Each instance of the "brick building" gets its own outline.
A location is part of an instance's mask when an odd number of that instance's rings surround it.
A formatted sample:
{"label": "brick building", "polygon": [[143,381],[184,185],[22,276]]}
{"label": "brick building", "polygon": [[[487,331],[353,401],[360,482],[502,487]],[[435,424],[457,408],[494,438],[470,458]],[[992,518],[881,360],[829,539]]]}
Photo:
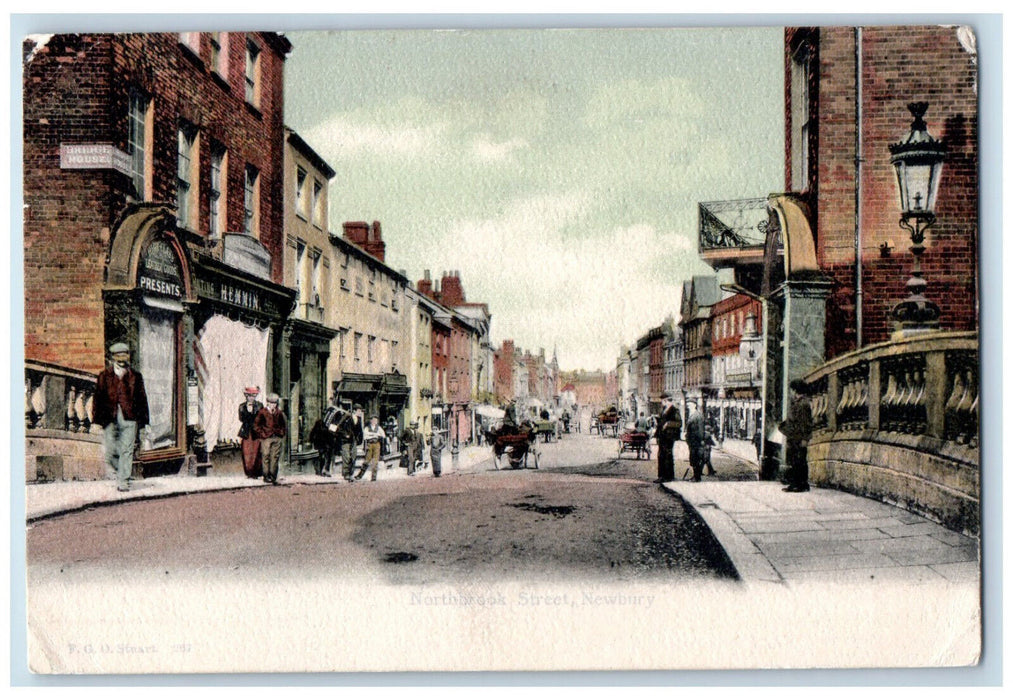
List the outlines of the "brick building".
{"label": "brick building", "polygon": [[494,352],[494,390],[495,400],[501,405],[514,399],[513,384],[513,373],[515,358],[515,345],[513,340],[504,340],[499,349]]}
{"label": "brick building", "polygon": [[716,395],[709,405],[719,438],[751,439],[759,424],[761,409],[761,389],[758,344],[751,346],[747,343],[746,348],[754,351],[754,358],[743,354],[741,342],[745,333],[759,338],[758,329],[762,320],[762,304],[759,300],[740,293],[718,301],[711,309],[711,386]]}
{"label": "brick building", "polygon": [[[90,393],[94,377],[105,365],[105,347],[116,341],[128,342],[148,385],[153,424],[142,433],[140,459],[148,470],[177,468],[196,437],[227,454],[239,428],[235,410],[248,383],[279,392],[281,330],[296,295],[283,285],[283,65],[291,43],[278,33],[223,33],[81,34],[29,38],[24,44],[24,156],[25,348],[30,427],[89,431]],[[76,459],[86,473],[63,476],[96,476],[94,460]]]}
{"label": "brick building", "polygon": [[694,276],[691,280],[683,283],[680,325],[682,329],[685,346],[684,355],[684,373],[683,402],[694,401],[703,412],[706,403],[714,394],[711,382],[711,357],[712,329],[711,308],[721,299],[716,276]]}

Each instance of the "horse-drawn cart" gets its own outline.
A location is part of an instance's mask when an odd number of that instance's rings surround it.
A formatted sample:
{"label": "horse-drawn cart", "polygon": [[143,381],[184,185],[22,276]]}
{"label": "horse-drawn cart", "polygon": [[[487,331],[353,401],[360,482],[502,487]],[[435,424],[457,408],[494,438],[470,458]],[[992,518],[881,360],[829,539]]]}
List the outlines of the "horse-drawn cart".
{"label": "horse-drawn cart", "polygon": [[618,432],[620,419],[618,411],[614,406],[607,410],[600,412],[597,416],[597,428],[600,435],[605,437],[610,431],[613,438],[618,436]]}
{"label": "horse-drawn cart", "polygon": [[650,459],[649,433],[632,430],[628,430],[620,435],[619,448],[619,455],[621,458],[624,452],[635,452],[637,459],[643,458]]}
{"label": "horse-drawn cart", "polygon": [[538,433],[530,424],[524,424],[518,428],[511,426],[503,425],[498,430],[487,432],[487,442],[493,446],[495,468],[499,470],[501,458],[506,455],[510,467],[514,469],[527,468],[529,454],[533,459],[533,468],[538,469],[538,454],[535,444]]}

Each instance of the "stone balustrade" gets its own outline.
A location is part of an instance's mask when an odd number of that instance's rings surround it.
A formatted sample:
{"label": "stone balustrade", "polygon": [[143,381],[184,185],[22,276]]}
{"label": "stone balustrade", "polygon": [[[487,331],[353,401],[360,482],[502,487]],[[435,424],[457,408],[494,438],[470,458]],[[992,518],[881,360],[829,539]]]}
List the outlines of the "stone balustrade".
{"label": "stone balustrade", "polygon": [[809,450],[810,475],[813,483],[836,487],[898,504],[959,530],[977,534],[979,518],[979,387],[978,334],[936,332],[875,345],[832,359],[804,378],[810,386],[814,431]]}
{"label": "stone balustrade", "polygon": [[41,362],[29,361],[25,366],[26,482],[71,479],[92,479],[103,478],[105,474],[101,451],[101,427],[92,424],[91,418],[96,379],[95,375]]}

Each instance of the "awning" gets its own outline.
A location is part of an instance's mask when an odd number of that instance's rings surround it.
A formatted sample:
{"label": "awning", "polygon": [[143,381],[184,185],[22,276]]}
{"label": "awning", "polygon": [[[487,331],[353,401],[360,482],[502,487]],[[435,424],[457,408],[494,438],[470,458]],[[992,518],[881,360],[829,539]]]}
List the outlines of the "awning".
{"label": "awning", "polygon": [[490,405],[484,404],[476,407],[474,410],[477,415],[488,418],[497,419],[502,419],[505,415],[505,411]]}
{"label": "awning", "polygon": [[371,393],[375,391],[375,385],[371,382],[352,380],[343,380],[338,384],[337,393]]}

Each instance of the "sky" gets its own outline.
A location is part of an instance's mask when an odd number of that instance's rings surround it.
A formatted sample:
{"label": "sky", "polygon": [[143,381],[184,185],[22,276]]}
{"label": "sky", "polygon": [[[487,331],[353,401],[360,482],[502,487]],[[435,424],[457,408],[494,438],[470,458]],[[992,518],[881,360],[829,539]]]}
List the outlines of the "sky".
{"label": "sky", "polygon": [[493,344],[512,338],[524,350],[556,349],[562,369],[614,369],[619,349],[671,315],[678,321],[682,280],[713,271],[697,257],[698,202],[759,197],[784,189],[783,29],[738,27],[721,29],[419,30],[287,32],[293,47],[286,64],[285,119],[337,172],[329,188],[331,230],[339,234],[344,220],[381,221],[388,265],[417,281],[428,268],[436,279],[445,271],[459,270],[467,301],[489,304]]}

